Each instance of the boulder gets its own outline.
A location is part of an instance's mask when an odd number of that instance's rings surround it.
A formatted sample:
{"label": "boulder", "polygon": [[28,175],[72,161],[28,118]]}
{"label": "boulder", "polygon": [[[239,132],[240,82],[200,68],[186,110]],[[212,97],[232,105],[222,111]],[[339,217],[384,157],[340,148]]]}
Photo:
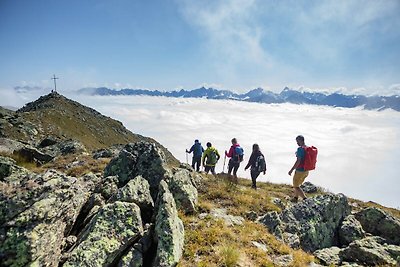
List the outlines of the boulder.
{"label": "boulder", "polygon": [[313,184],[312,183],[307,181],[308,182],[304,182],[300,187],[305,193],[316,193],[317,191],[317,187]]}
{"label": "boulder", "polygon": [[175,169],[171,172],[173,173],[169,172],[165,175],[166,177],[166,182],[168,183],[169,189],[173,195],[177,205],[177,208],[181,209],[187,213],[192,213],[196,211],[197,202],[198,196],[198,192],[195,186],[193,185],[191,177],[193,173],[185,169]]}
{"label": "boulder", "polygon": [[116,264],[125,251],[129,247],[139,240],[143,233],[142,221],[140,215],[140,209],[135,203],[120,202],[118,201],[110,204],[107,204],[95,215],[79,238],[76,246],[72,251],[68,259],[63,266],[106,266]]}
{"label": "boulder", "polygon": [[218,219],[222,219],[225,223],[228,226],[243,225],[243,224],[245,220],[243,217],[239,216],[228,215],[227,212],[228,211],[224,208],[215,208],[217,209],[212,209],[210,213],[211,216]]}
{"label": "boulder", "polygon": [[161,148],[154,143],[145,142],[129,143],[121,150],[118,156],[113,158],[104,170],[104,175],[109,176],[114,175],[118,177],[120,186],[125,185],[130,180],[139,175],[146,179],[149,183],[153,200],[157,197],[158,186],[161,180],[163,179],[166,172],[166,158]]}
{"label": "boulder", "polygon": [[110,199],[110,201],[114,201],[131,202],[136,204],[140,207],[142,215],[142,219],[147,222],[151,219],[154,207],[154,203],[150,193],[150,187],[148,182],[141,176],[137,176],[131,180],[123,187],[119,189],[117,193],[113,195]]}
{"label": "boulder", "polygon": [[274,235],[295,247],[298,243],[297,240],[299,240],[300,245],[305,251],[312,252],[319,249],[333,246],[338,244],[338,229],[341,222],[350,212],[350,208],[346,197],[342,194],[329,194],[313,197],[291,206],[283,210],[281,214],[274,212],[269,212],[258,220],[263,223]]}
{"label": "boulder", "polygon": [[374,235],[380,236],[384,238],[389,242],[396,245],[400,245],[400,220],[394,217],[389,214],[378,208],[372,207],[364,209],[355,214],[356,219],[360,222],[362,226],[365,231]]}
{"label": "boulder", "polygon": [[182,255],[184,242],[184,226],[178,215],[175,202],[172,194],[169,190],[166,181],[161,181],[157,201],[157,205],[158,209],[156,218],[155,231],[155,235],[157,246],[156,258],[153,266],[175,266],[179,261]]}
{"label": "boulder", "polygon": [[21,157],[25,160],[29,162],[35,162],[40,165],[44,164],[51,161],[54,157],[51,155],[44,153],[33,147],[27,146],[26,146],[22,148],[13,152],[13,154],[17,155]]}
{"label": "boulder", "polygon": [[347,247],[340,252],[340,256],[344,262],[345,261],[354,262],[369,266],[382,265],[394,265],[399,262],[396,261],[400,256],[400,246],[390,245],[388,246],[383,238],[375,236],[367,237],[363,239],[354,241]]}
{"label": "boulder", "polygon": [[118,177],[116,176],[108,176],[104,178],[103,183],[103,184],[100,189],[101,195],[107,200],[118,192]]}
{"label": "boulder", "polygon": [[342,250],[338,247],[334,246],[332,247],[326,248],[315,251],[313,254],[322,264],[326,265],[331,266],[331,265],[336,266],[340,265],[342,260],[341,259],[339,255]]}
{"label": "boulder", "polygon": [[109,149],[101,149],[99,150],[98,150],[94,152],[93,153],[93,157],[94,159],[105,158],[112,158],[114,156],[113,152]]}
{"label": "boulder", "polygon": [[57,138],[52,136],[49,136],[45,138],[39,143],[38,147],[41,148],[42,148],[54,145],[58,143],[58,139]]}
{"label": "boulder", "polygon": [[65,243],[64,235],[70,232],[77,218],[82,207],[87,200],[89,195],[84,179],[79,180],[54,171],[49,171],[41,175],[29,175],[21,177],[20,192],[7,200],[1,202],[1,206],[12,213],[4,217],[6,222],[1,226],[0,232],[4,232],[4,239],[0,248],[0,262],[5,265],[18,266],[23,266],[27,265],[36,266],[57,266]]}
{"label": "boulder", "polygon": [[361,225],[359,221],[357,221],[355,217],[352,215],[348,215],[343,221],[339,229],[339,240],[341,245],[347,245],[356,240],[364,238],[366,234]]}

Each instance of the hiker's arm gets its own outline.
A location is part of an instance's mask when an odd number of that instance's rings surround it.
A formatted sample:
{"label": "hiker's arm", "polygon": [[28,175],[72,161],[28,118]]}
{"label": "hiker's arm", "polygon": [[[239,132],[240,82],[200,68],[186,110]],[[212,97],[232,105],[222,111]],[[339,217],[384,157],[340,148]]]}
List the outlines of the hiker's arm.
{"label": "hiker's arm", "polygon": [[248,162],[245,168],[246,171],[250,166],[251,166],[254,159],[252,158],[254,158],[253,153],[250,157]]}
{"label": "hiker's arm", "polygon": [[226,152],[225,150],[225,155],[230,158],[232,157],[233,153],[233,147],[231,147],[229,151],[230,152]]}
{"label": "hiker's arm", "polygon": [[205,152],[202,157],[202,165],[205,166],[205,162],[206,154]]}
{"label": "hiker's arm", "polygon": [[290,176],[293,171],[294,170],[300,165],[301,159],[300,157],[297,157],[297,159],[290,171],[288,173]]}

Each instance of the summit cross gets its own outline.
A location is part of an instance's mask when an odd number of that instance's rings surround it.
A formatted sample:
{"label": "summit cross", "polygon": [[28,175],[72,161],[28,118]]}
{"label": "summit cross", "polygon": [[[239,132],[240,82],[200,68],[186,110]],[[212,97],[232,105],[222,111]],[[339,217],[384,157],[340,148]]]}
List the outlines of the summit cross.
{"label": "summit cross", "polygon": [[53,76],[54,77],[50,78],[54,80],[54,92],[58,92],[56,90],[56,80],[59,79],[59,78],[54,75],[56,74],[53,74]]}

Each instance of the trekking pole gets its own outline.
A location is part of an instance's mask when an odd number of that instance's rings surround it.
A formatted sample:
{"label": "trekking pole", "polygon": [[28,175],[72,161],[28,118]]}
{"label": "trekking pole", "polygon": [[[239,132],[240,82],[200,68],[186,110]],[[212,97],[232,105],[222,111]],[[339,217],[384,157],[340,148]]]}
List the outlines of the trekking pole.
{"label": "trekking pole", "polygon": [[224,159],[223,169],[222,173],[224,173],[226,160],[226,156],[225,154]]}
{"label": "trekking pole", "polygon": [[186,157],[186,162],[188,165],[188,155],[187,151],[185,151]]}

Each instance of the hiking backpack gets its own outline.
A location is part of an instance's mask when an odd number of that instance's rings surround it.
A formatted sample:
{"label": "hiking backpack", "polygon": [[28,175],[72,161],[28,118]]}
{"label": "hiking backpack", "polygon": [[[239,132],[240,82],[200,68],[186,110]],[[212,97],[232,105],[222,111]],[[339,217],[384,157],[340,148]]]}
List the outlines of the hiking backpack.
{"label": "hiking backpack", "polygon": [[258,172],[262,172],[266,171],[266,163],[265,159],[263,155],[259,155],[256,159],[254,167]]}
{"label": "hiking backpack", "polygon": [[237,145],[234,149],[234,152],[232,158],[235,162],[242,162],[243,160],[244,155],[244,151],[242,147],[238,146]]}
{"label": "hiking backpack", "polygon": [[316,147],[312,146],[308,147],[309,146],[303,146],[304,151],[305,150],[304,169],[306,171],[310,170],[314,170],[316,167],[317,158],[318,150]]}
{"label": "hiking backpack", "polygon": [[209,154],[207,158],[206,164],[209,165],[215,165],[217,162],[217,156],[215,150],[212,150]]}

